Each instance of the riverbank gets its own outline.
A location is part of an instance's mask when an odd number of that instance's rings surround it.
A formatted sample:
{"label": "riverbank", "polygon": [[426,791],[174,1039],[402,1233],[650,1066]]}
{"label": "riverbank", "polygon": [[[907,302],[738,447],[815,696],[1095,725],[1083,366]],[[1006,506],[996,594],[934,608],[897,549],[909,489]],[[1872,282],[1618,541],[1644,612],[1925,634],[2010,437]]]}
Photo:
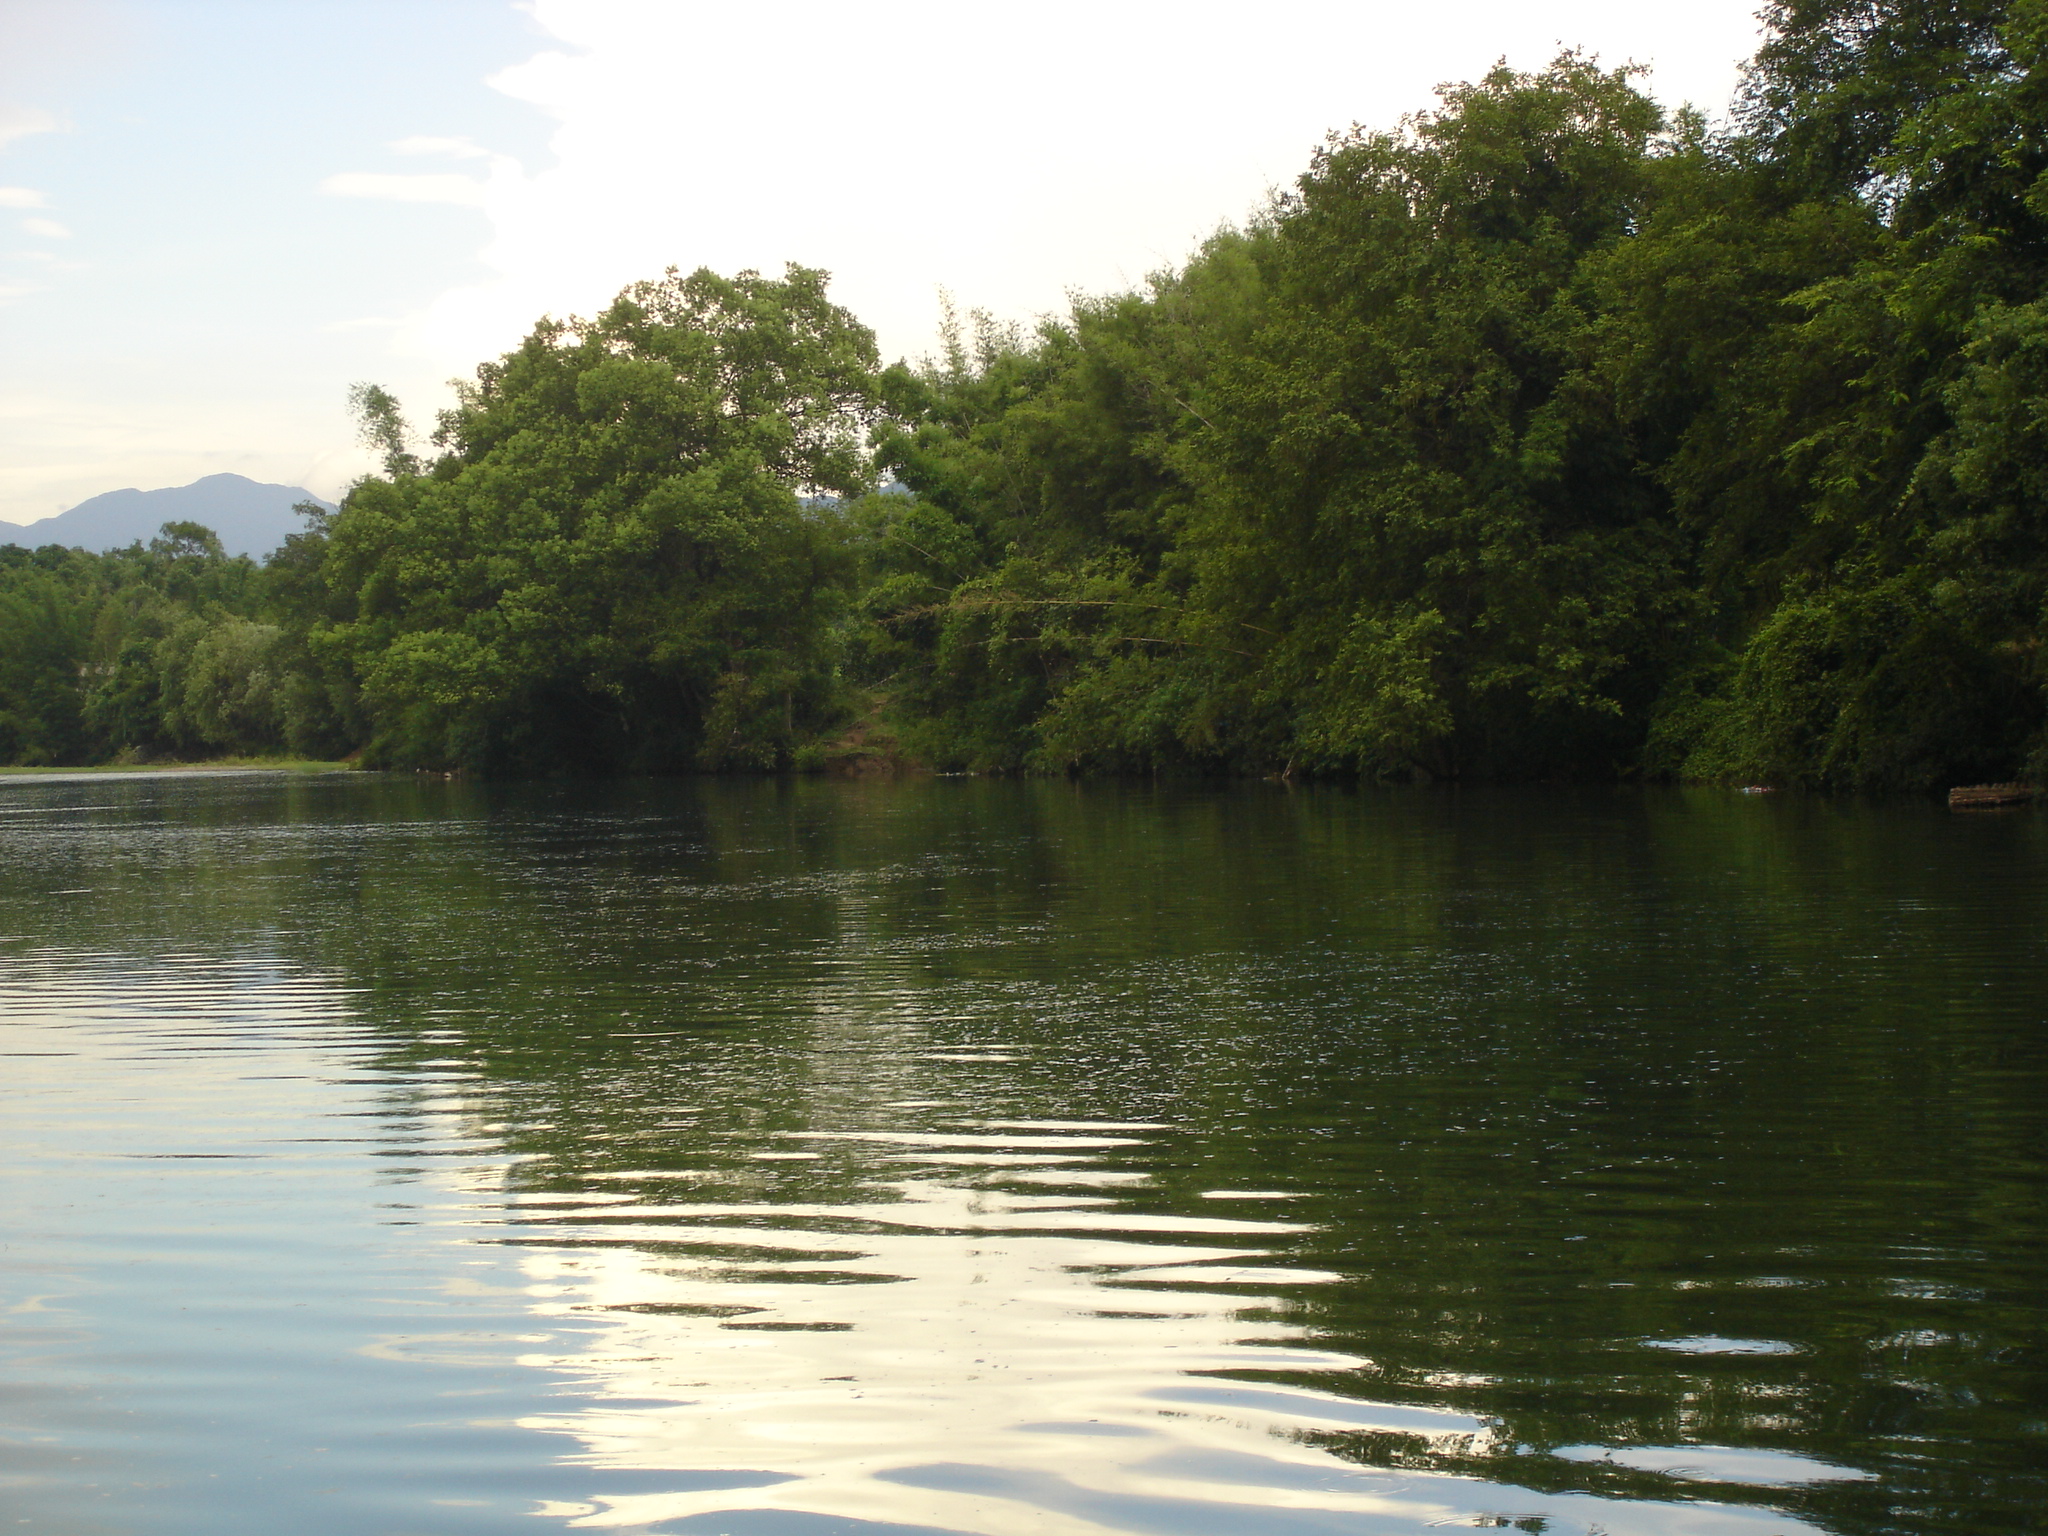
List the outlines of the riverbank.
{"label": "riverbank", "polygon": [[249,757],[236,757],[188,763],[115,763],[95,765],[0,766],[0,782],[23,780],[46,782],[77,778],[152,778],[179,775],[208,775],[261,772],[312,773],[353,771],[354,765],[344,761]]}

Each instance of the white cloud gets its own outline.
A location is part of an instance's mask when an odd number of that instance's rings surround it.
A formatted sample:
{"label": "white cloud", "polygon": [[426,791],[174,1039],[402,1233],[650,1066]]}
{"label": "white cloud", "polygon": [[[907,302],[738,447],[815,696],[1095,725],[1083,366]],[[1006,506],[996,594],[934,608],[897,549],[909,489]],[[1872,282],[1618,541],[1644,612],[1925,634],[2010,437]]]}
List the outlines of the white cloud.
{"label": "white cloud", "polygon": [[45,238],[67,239],[71,237],[71,230],[57,221],[39,217],[31,217],[21,221],[21,229],[32,235]]}
{"label": "white cloud", "polygon": [[409,202],[481,207],[484,203],[484,185],[474,178],[452,174],[407,174],[343,173],[328,177],[321,183],[320,190],[330,195]]}
{"label": "white cloud", "polygon": [[[1180,259],[1220,222],[1241,220],[1299,173],[1326,131],[1358,121],[1385,125],[1432,102],[1437,81],[1475,78],[1503,54],[1518,67],[1539,67],[1564,46],[1587,46],[1612,63],[1643,61],[1662,100],[1723,107],[1758,33],[1750,0],[1649,8],[1628,0],[1560,0],[1536,9],[1512,0],[1451,0],[1424,8],[1376,0],[1270,0],[1256,23],[1157,0],[1048,0],[1028,8],[963,7],[934,0],[889,0],[867,7],[803,0],[768,9],[686,0],[531,0],[530,14],[562,44],[496,75],[492,85],[554,117],[553,165],[530,174],[498,158],[484,184],[457,177],[335,177],[328,190],[480,207],[492,229],[480,256],[491,276],[444,292],[400,332],[398,349],[443,376],[511,347],[541,314],[591,313],[627,283],[673,266],[777,271],[789,259],[832,270],[836,297],[877,329],[886,353],[919,353],[931,347],[939,286],[1010,316],[1059,310],[1069,289],[1118,289]],[[413,155],[476,153],[469,141],[413,138],[393,146]],[[745,59],[773,59],[773,73],[732,67]]]}
{"label": "white cloud", "polygon": [[459,159],[489,158],[489,152],[469,139],[453,137],[411,136],[394,142],[388,146],[394,153],[412,156],[443,156]]}
{"label": "white cloud", "polygon": [[0,102],[0,147],[18,138],[39,133],[53,131],[59,126],[57,119],[49,112],[23,105]]}
{"label": "white cloud", "polygon": [[44,196],[41,192],[30,188],[0,186],[0,208],[39,208],[47,206]]}

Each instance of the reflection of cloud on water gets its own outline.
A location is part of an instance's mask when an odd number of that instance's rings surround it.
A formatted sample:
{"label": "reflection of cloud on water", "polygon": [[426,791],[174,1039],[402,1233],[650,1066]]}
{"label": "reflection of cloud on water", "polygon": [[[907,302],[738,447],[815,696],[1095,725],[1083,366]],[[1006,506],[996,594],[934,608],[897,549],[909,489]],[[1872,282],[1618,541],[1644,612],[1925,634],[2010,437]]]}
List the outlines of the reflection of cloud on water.
{"label": "reflection of cloud on water", "polygon": [[1716,1336],[1694,1336],[1682,1338],[1658,1340],[1650,1339],[1640,1341],[1647,1347],[1683,1354],[1708,1355],[1769,1355],[1798,1353],[1795,1345],[1775,1340],[1732,1338]]}
{"label": "reflection of cloud on water", "polygon": [[[941,1446],[1010,1463],[1074,1466],[1072,1440],[1100,1446],[1105,1437],[1020,1432],[1017,1425],[1079,1419],[1152,1429],[1161,1411],[1142,1394],[1185,1370],[1347,1368],[1354,1360],[1272,1347],[1293,1333],[1279,1324],[1238,1321],[1243,1296],[1105,1289],[1102,1279],[1138,1268],[1244,1261],[1266,1253],[1221,1240],[1274,1237],[1293,1227],[1219,1216],[1189,1221],[1119,1212],[1093,1199],[912,1181],[896,1186],[900,1200],[863,1205],[693,1205],[640,1209],[622,1226],[615,1206],[577,1236],[605,1246],[549,1249],[524,1264],[535,1282],[575,1288],[539,1311],[601,1310],[618,1320],[595,1348],[545,1363],[598,1375],[608,1396],[673,1401],[673,1407],[608,1410],[601,1398],[580,1413],[542,1423],[578,1434],[600,1465],[770,1466],[804,1476],[769,1504],[899,1520],[959,1521],[957,1496],[908,1493],[873,1476]],[[634,1524],[729,1507],[731,1500],[693,1496],[627,1499],[591,1522]]]}
{"label": "reflection of cloud on water", "polygon": [[[1007,1046],[990,1040],[934,1050],[914,996],[898,1020],[819,1011],[801,1062],[768,1096],[750,1082],[744,1101],[771,1099],[781,1124],[691,1125],[666,1141],[699,1167],[570,1173],[592,1196],[470,1190],[513,1245],[536,1319],[558,1332],[518,1358],[566,1383],[559,1411],[522,1416],[521,1426],[568,1437],[591,1492],[540,1507],[572,1527],[697,1536],[1353,1536],[1507,1526],[1559,1536],[1801,1536],[1814,1528],[1778,1513],[1689,1498],[1712,1490],[1680,1481],[1625,1497],[1542,1493],[1472,1474],[1545,1462],[1550,1486],[1587,1486],[1568,1465],[1500,1443],[1493,1423],[1431,1404],[1365,1402],[1338,1392],[1370,1361],[1316,1347],[1289,1318],[1293,1302],[1352,1277],[1295,1261],[1306,1227],[1264,1176],[1168,1202],[1143,1169],[1145,1147],[1179,1128],[1142,1121],[1024,1117]],[[1328,1448],[1358,1437],[1389,1436],[1423,1453],[1412,1466],[1359,1465]]]}
{"label": "reflection of cloud on water", "polygon": [[[1043,1175],[974,1188],[935,1177],[886,1185],[873,1203],[673,1204],[515,1210],[537,1248],[520,1262],[542,1317],[606,1324],[564,1352],[527,1352],[524,1362],[569,1376],[588,1397],[572,1410],[521,1421],[581,1441],[580,1463],[620,1477],[615,1491],[542,1511],[582,1527],[784,1536],[873,1536],[906,1529],[985,1536],[1092,1536],[1121,1531],[1177,1536],[1370,1536],[1541,1515],[1548,1533],[1604,1530],[1611,1536],[1753,1536],[1810,1529],[1785,1517],[1711,1504],[1630,1504],[1578,1494],[1546,1496],[1441,1472],[1360,1468],[1306,1442],[1315,1430],[1373,1428],[1486,1451],[1490,1426],[1446,1409],[1364,1402],[1273,1379],[1352,1370],[1365,1361],[1309,1347],[1275,1312],[1284,1289],[1338,1277],[1289,1267],[1273,1244],[1303,1228],[1222,1210],[1196,1217],[1126,1211],[1099,1195],[1046,1192]],[[649,1470],[667,1468],[674,1480],[650,1492]]]}

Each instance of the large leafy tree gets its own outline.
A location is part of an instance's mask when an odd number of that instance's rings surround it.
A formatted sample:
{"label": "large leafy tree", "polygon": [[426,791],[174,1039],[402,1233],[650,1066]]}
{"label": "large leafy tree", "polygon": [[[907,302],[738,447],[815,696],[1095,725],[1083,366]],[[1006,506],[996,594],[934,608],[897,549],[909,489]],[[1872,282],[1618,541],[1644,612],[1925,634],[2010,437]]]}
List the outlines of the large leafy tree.
{"label": "large leafy tree", "polygon": [[892,462],[926,505],[897,513],[892,530],[928,550],[965,546],[983,563],[949,580],[936,560],[903,563],[919,582],[950,594],[905,610],[928,644],[907,697],[941,715],[960,759],[1079,769],[1155,766],[1421,774],[1613,771],[1630,758],[1688,594],[1663,490],[1643,470],[1598,369],[1609,305],[1593,265],[1630,235],[1657,197],[1664,119],[1624,72],[1569,55],[1533,76],[1501,68],[1391,133],[1356,131],[1332,139],[1298,185],[1249,236],[1223,238],[1140,293],[1078,305],[1067,322],[940,379],[918,431],[892,443]]}
{"label": "large leafy tree", "polygon": [[1253,659],[1209,708],[1268,756],[1308,768],[1431,773],[1611,771],[1629,752],[1628,720],[1640,711],[1659,636],[1683,603],[1663,499],[1642,474],[1603,394],[1588,378],[1603,315],[1587,263],[1628,237],[1652,200],[1662,114],[1628,76],[1569,54],[1536,75],[1498,69],[1392,133],[1355,131],[1331,140],[1280,213],[1272,318],[1205,396],[1209,430],[1191,448],[1205,496],[1189,537],[1201,566],[1200,597]]}
{"label": "large leafy tree", "polygon": [[773,766],[831,702],[833,614],[843,592],[845,564],[830,512],[814,502],[867,488],[863,432],[878,403],[873,337],[827,297],[825,273],[792,266],[782,278],[697,272],[633,285],[595,320],[543,321],[517,350],[481,367],[435,435],[438,456],[416,455],[387,395],[359,394],[368,434],[383,451],[385,474],[360,483],[318,540],[321,577],[336,601],[306,635],[311,654],[358,689],[378,760],[508,770]]}
{"label": "large leafy tree", "polygon": [[1883,200],[1917,188],[1892,160],[1914,123],[1960,94],[1973,95],[2010,66],[2007,30],[2016,9],[2009,0],[1775,0],[1763,10],[1767,38],[1750,64],[1736,108],[1748,146],[1770,167],[1772,181],[1789,196],[1863,195]]}
{"label": "large leafy tree", "polygon": [[[2010,773],[2043,748],[2042,602],[2048,594],[2048,532],[2037,477],[2043,380],[2037,340],[2048,261],[2048,10],[2031,0],[1929,5],[1918,0],[1800,0],[1772,9],[1773,34],[1749,74],[1743,124],[1706,196],[1667,211],[1617,266],[1646,378],[1687,376],[1695,399],[1663,477],[1710,553],[1706,594],[1722,615],[1723,655],[1675,682],[1651,762],[1697,775],[1897,789]],[[1719,285],[1690,283],[1691,304],[1655,311],[1659,293],[1711,271]]]}

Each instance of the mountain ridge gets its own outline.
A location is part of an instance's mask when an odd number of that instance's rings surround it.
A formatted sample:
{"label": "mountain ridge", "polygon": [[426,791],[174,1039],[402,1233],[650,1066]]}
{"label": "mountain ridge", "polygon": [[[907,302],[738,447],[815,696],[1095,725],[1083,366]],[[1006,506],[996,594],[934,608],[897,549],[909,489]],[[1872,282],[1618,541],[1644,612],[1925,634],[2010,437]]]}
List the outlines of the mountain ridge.
{"label": "mountain ridge", "polygon": [[331,511],[334,505],[300,487],[258,482],[234,473],[218,473],[183,486],[146,490],[129,487],[96,495],[52,517],[24,525],[0,522],[0,543],[32,548],[55,544],[104,552],[154,538],[164,522],[189,520],[216,532],[228,553],[262,558],[304,526],[292,507],[309,500]]}

